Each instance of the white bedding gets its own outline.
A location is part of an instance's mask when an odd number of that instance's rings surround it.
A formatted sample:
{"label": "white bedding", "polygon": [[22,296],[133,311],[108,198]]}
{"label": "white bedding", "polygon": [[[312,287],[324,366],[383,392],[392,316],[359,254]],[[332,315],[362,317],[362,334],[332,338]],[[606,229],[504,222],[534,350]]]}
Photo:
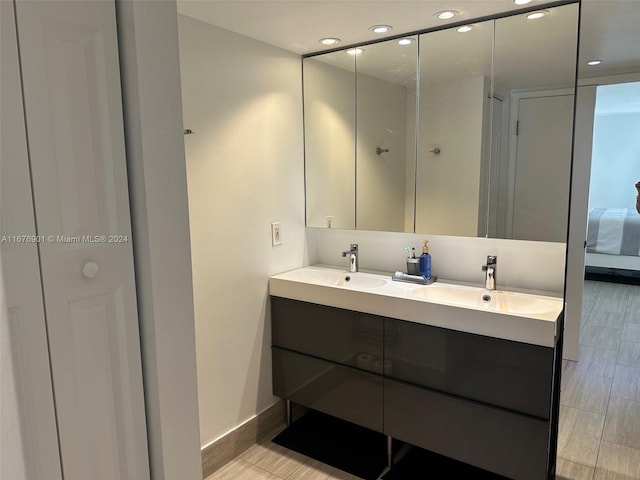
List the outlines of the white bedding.
{"label": "white bedding", "polygon": [[620,208],[594,208],[589,210],[587,238],[587,252],[612,255],[635,256],[640,256],[640,215],[634,209]]}
{"label": "white bedding", "polygon": [[585,267],[593,267],[606,268],[614,270],[629,270],[640,271],[640,256],[628,256],[614,255],[590,253],[586,253],[585,262]]}

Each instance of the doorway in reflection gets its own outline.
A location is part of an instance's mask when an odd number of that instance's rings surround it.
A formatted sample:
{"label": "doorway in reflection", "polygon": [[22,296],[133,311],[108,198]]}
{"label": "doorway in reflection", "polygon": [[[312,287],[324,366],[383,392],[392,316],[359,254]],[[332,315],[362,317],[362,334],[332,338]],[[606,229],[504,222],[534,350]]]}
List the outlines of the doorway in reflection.
{"label": "doorway in reflection", "polygon": [[587,274],[617,276],[621,280],[640,281],[640,215],[636,209],[636,182],[640,181],[640,138],[637,134],[640,130],[640,81],[597,86],[594,117],[587,233],[587,250],[585,265]]}

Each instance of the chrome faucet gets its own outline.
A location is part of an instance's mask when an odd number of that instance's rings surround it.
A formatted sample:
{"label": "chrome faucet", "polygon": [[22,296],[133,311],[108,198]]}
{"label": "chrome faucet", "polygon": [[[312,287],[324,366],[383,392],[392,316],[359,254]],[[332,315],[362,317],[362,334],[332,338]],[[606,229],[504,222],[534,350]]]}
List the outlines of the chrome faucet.
{"label": "chrome faucet", "polygon": [[350,244],[350,250],[342,252],[342,257],[348,257],[349,265],[349,273],[358,272],[358,244]]}
{"label": "chrome faucet", "polygon": [[487,258],[486,264],[482,266],[482,271],[486,272],[485,279],[485,289],[496,290],[496,278],[497,256],[489,255]]}

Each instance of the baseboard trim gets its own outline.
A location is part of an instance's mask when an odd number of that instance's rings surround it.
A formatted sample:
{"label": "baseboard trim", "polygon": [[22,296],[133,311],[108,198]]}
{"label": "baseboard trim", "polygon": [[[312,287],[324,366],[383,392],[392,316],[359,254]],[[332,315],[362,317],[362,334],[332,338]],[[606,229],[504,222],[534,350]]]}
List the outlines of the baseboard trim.
{"label": "baseboard trim", "polygon": [[274,434],[286,424],[286,403],[282,400],[255,417],[202,449],[202,461],[203,479],[207,477],[253,445]]}

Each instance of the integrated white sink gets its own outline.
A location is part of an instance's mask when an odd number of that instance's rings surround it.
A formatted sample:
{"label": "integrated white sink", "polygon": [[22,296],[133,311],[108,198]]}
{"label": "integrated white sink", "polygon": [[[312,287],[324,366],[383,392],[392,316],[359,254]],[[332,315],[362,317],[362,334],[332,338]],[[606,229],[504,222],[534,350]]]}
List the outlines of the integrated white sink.
{"label": "integrated white sink", "polygon": [[346,272],[341,275],[339,280],[336,283],[337,286],[360,288],[376,288],[384,286],[388,283],[388,280],[380,277],[380,276],[357,272],[355,273],[346,273]]}
{"label": "integrated white sink", "polygon": [[549,312],[554,312],[559,306],[558,298],[523,293],[519,293],[496,290],[492,291],[480,288],[457,285],[435,283],[429,286],[418,288],[412,291],[412,294],[430,301],[449,304],[455,306],[470,307],[522,315],[535,314],[543,314]]}
{"label": "integrated white sink", "polygon": [[312,267],[306,267],[281,274],[280,276],[285,275],[287,279],[311,283],[314,283],[328,285],[335,285],[339,280],[341,275],[346,272],[335,269]]}
{"label": "integrated white sink", "polygon": [[314,284],[330,286],[358,288],[376,288],[384,286],[391,280],[379,275],[360,272],[356,272],[352,273],[335,269],[319,267],[306,267],[286,273],[287,277],[291,279]]}
{"label": "integrated white sink", "polygon": [[391,275],[362,272],[350,273],[336,267],[309,266],[272,276],[269,280],[269,291],[270,295],[336,307],[472,333],[550,347],[555,345],[557,320],[562,312],[564,303],[561,297],[540,295],[535,292],[520,292],[500,290],[491,291],[483,288],[439,280],[431,285],[423,285],[393,281]]}

